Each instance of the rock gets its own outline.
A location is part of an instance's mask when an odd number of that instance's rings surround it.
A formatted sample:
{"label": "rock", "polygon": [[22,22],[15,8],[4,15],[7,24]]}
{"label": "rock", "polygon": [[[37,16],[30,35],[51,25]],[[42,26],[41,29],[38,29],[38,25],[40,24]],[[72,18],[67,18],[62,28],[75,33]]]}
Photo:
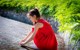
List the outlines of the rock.
{"label": "rock", "polygon": [[23,48],[22,48],[18,45],[19,41],[25,36],[27,35],[27,32],[28,34],[31,30],[31,25],[26,24],[16,21],[2,17],[0,15],[0,50],[27,50]]}
{"label": "rock", "polygon": [[[27,34],[28,33],[32,30],[31,29],[32,26],[31,25],[20,22],[13,20],[5,18],[0,16],[0,50],[26,50],[26,49],[19,47],[21,46],[17,44],[22,40],[20,39],[23,39]],[[61,45],[62,47],[61,49],[65,50],[63,48],[64,47],[64,43],[63,38],[61,38],[57,33],[56,35],[57,39],[60,47]],[[60,50],[60,49],[59,48],[59,50]]]}
{"label": "rock", "polygon": [[0,15],[3,17],[15,20],[25,23],[32,24],[32,22],[28,19],[26,15],[28,13],[26,12],[20,12],[18,13],[14,10],[4,10],[0,8]]}
{"label": "rock", "polygon": [[64,40],[60,35],[56,34],[56,38],[58,43],[58,50],[65,50],[65,44]]}

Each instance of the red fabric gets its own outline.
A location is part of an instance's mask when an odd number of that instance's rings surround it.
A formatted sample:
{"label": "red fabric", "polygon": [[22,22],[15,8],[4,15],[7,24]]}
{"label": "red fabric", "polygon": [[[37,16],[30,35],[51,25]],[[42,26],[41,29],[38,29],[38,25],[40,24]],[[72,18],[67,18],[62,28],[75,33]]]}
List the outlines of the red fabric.
{"label": "red fabric", "polygon": [[[43,27],[38,29],[38,30],[34,38],[34,42],[39,49],[42,50],[57,50],[57,41],[53,30],[51,26],[47,21],[43,19],[39,19],[38,22],[43,23]],[[34,31],[34,27],[33,26],[32,31]],[[34,26],[35,26],[35,25],[34,24]]]}

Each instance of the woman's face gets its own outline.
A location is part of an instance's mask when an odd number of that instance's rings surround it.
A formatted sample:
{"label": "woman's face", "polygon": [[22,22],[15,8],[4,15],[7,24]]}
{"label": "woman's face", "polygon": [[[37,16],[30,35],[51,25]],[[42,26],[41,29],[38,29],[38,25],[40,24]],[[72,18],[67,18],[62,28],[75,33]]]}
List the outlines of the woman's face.
{"label": "woman's face", "polygon": [[36,16],[35,15],[33,16],[28,15],[27,17],[34,23],[36,22]]}

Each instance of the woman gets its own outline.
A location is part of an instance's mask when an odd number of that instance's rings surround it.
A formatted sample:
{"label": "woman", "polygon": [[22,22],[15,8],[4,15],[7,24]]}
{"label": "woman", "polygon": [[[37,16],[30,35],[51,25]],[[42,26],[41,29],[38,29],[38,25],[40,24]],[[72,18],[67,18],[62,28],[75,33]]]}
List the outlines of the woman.
{"label": "woman", "polygon": [[[41,50],[57,50],[57,41],[53,30],[51,26],[46,20],[42,19],[38,10],[39,9],[33,9],[29,11],[27,15],[28,15],[28,17],[33,23],[33,27],[31,32],[18,44],[23,45],[24,45],[24,46],[33,48]],[[30,44],[31,45],[28,44],[29,42]]]}

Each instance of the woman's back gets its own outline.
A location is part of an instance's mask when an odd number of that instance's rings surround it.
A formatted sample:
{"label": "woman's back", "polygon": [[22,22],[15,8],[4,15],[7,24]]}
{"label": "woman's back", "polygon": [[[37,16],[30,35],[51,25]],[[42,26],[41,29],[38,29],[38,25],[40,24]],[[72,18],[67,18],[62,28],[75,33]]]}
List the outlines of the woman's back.
{"label": "woman's back", "polygon": [[[43,24],[43,27],[38,29],[38,30],[34,38],[34,43],[38,46],[36,47],[40,48],[40,50],[46,49],[47,50],[57,50],[57,41],[53,30],[51,26],[47,21],[43,19],[39,19],[38,22]],[[34,29],[34,28],[33,27],[33,29]]]}

